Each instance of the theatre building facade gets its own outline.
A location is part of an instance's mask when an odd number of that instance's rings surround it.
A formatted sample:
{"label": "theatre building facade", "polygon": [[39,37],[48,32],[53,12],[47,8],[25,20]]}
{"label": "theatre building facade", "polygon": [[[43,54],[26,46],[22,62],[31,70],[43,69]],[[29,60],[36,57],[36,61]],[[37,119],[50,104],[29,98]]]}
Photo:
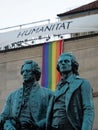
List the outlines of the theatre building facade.
{"label": "theatre building facade", "polygon": [[[93,94],[95,111],[95,116],[93,128],[94,130],[98,130],[98,32],[96,31],[82,34],[84,33],[77,33],[71,34],[71,36],[70,37],[66,39],[67,38],[59,39],[63,41],[62,48],[62,52],[69,52],[73,53],[76,57],[79,63],[79,72],[80,76],[89,80],[92,86],[93,90]],[[40,66],[42,70],[43,52],[43,44],[41,41],[41,43],[28,46],[24,46],[19,48],[8,49],[2,50],[0,52],[0,114],[2,110],[8,94],[14,90],[18,88],[22,85],[22,77],[20,73],[21,66],[24,62],[25,60],[30,59],[36,61]],[[73,11],[71,14],[63,14],[59,14],[58,16],[60,19],[62,21],[69,18],[67,17],[69,16],[73,17],[79,14],[79,10],[78,8],[78,13]],[[83,11],[80,12],[82,18],[83,13],[87,15],[87,10]],[[92,13],[96,13],[98,7],[91,12],[90,11],[92,10],[89,10],[89,12]],[[85,5],[86,10],[88,6],[89,5]],[[41,84],[42,77],[41,76],[40,83]],[[84,9],[84,7],[81,7],[81,9]],[[52,42],[56,42],[58,40],[56,40]],[[49,44],[48,40],[47,43]],[[94,4],[96,3],[91,3]]]}

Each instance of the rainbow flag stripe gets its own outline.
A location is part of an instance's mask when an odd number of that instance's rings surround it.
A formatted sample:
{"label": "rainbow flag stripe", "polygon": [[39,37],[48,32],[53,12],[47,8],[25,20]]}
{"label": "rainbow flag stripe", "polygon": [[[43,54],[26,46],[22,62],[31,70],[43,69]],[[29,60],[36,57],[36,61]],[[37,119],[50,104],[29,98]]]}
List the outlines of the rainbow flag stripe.
{"label": "rainbow flag stripe", "polygon": [[63,40],[58,41],[45,43],[43,45],[43,52],[42,67],[42,76],[41,85],[44,87],[51,88],[49,89],[55,90],[56,85],[57,83],[60,79],[60,75],[56,69],[57,61],[57,60],[59,56],[62,52],[63,42]]}

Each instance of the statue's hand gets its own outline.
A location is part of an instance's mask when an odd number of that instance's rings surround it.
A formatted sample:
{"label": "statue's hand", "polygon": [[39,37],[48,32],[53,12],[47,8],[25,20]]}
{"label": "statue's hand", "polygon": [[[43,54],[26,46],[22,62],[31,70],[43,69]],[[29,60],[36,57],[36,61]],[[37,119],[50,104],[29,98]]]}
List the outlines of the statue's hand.
{"label": "statue's hand", "polygon": [[38,127],[32,120],[31,120],[25,120],[27,121],[23,122],[23,128],[25,128],[32,129],[30,128],[35,129]]}
{"label": "statue's hand", "polygon": [[16,128],[12,127],[11,127],[7,129],[3,129],[6,130],[16,130]]}
{"label": "statue's hand", "polygon": [[16,130],[16,129],[12,124],[10,120],[6,120],[4,124],[4,130]]}
{"label": "statue's hand", "polygon": [[16,128],[11,126],[12,127],[7,127],[3,129],[5,130],[16,130]]}

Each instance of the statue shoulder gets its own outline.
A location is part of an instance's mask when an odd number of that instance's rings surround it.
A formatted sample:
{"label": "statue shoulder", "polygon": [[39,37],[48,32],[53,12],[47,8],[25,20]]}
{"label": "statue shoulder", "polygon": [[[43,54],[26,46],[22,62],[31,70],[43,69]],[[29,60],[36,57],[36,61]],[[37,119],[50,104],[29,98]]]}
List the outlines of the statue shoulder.
{"label": "statue shoulder", "polygon": [[24,90],[23,89],[22,87],[17,89],[16,89],[9,93],[7,97],[7,98],[12,97],[13,97]]}
{"label": "statue shoulder", "polygon": [[42,85],[41,87],[42,93],[44,93],[46,95],[52,96],[53,95],[53,91],[51,89],[43,87]]}

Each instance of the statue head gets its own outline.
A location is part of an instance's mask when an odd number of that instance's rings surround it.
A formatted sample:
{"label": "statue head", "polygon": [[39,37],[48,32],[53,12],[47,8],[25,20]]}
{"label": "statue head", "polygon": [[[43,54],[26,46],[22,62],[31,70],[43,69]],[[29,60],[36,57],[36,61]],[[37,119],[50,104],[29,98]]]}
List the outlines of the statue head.
{"label": "statue head", "polygon": [[23,75],[23,78],[25,81],[28,80],[26,81],[33,80],[34,76],[35,78],[35,80],[38,81],[39,81],[39,80],[41,76],[41,71],[39,66],[35,61],[31,60],[26,60],[24,64],[22,65],[21,70],[21,75]]}
{"label": "statue head", "polygon": [[68,62],[69,66],[68,67],[70,68],[67,68],[72,70],[69,70],[73,72],[73,74],[79,75],[78,70],[79,65],[77,61],[75,56],[71,53],[67,52],[64,53],[63,53],[59,56],[57,64],[57,69],[60,73],[62,76],[62,73],[60,67],[61,64],[60,63],[61,61],[66,60],[65,62],[67,62],[68,59],[69,61],[68,60],[69,64]]}

